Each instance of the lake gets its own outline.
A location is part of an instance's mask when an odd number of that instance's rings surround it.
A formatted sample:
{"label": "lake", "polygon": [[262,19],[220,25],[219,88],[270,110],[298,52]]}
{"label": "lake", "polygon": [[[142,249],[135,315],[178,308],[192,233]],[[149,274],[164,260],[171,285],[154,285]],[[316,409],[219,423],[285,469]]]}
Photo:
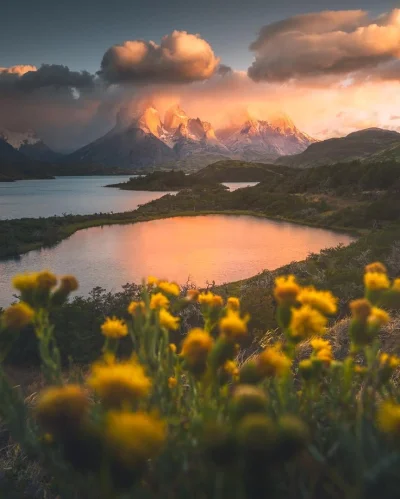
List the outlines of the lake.
{"label": "lake", "polygon": [[318,252],[324,248],[350,243],[354,239],[348,235],[325,230],[249,216],[209,215],[192,217],[180,217],[126,225],[119,225],[91,228],[79,231],[53,248],[28,252],[19,259],[0,262],[0,307],[10,304],[12,293],[9,281],[17,272],[34,271],[47,268],[59,274],[72,273],[80,280],[80,294],[86,294],[95,286],[100,286],[110,291],[117,291],[127,282],[138,282],[149,275],[175,280],[181,284],[190,279],[199,286],[204,286],[208,280],[219,284],[242,279],[252,276],[265,269],[273,270],[292,261],[303,260],[310,252]]}
{"label": "lake", "polygon": [[[85,214],[119,212],[134,210],[141,204],[145,204],[166,194],[166,192],[132,191],[125,191],[114,188],[104,188],[105,185],[127,181],[132,176],[106,176],[74,177],[59,177],[53,180],[25,180],[0,184],[0,220],[29,217],[33,218],[67,214]],[[225,184],[233,190],[256,183],[233,183]]]}

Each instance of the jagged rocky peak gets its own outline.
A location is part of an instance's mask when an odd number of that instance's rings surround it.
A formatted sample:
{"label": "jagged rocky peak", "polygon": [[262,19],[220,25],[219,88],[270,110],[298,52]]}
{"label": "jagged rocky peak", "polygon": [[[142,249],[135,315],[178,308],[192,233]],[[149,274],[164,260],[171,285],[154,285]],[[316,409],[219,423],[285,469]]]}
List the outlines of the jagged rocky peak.
{"label": "jagged rocky peak", "polygon": [[116,130],[118,131],[129,126],[135,127],[140,129],[146,133],[150,133],[159,138],[162,133],[162,122],[158,110],[153,105],[150,104],[146,105],[139,106],[133,113],[128,107],[124,107],[119,110],[116,117]]}
{"label": "jagged rocky peak", "polygon": [[178,129],[182,125],[187,126],[189,119],[184,110],[183,111],[179,105],[180,104],[176,104],[171,107],[166,111],[164,119],[164,126],[167,131],[173,131]]}
{"label": "jagged rocky peak", "polygon": [[173,135],[173,138],[177,140],[181,138],[188,138],[189,134],[188,128],[186,124],[185,123],[181,123],[176,129]]}

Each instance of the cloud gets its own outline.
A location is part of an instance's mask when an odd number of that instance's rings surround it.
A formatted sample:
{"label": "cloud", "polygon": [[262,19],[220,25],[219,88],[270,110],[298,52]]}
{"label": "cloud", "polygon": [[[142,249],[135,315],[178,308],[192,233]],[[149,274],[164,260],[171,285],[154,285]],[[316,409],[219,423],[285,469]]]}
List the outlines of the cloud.
{"label": "cloud", "polygon": [[163,37],[159,45],[152,41],[137,40],[126,41],[121,45],[115,45],[108,49],[102,58],[100,74],[108,83],[133,83],[144,84],[155,83],[159,84],[172,83],[187,83],[209,79],[214,74],[219,62],[210,45],[197,34],[190,34],[185,31],[173,31],[172,33]]}
{"label": "cloud", "polygon": [[93,88],[95,76],[86,71],[71,71],[67,66],[51,64],[44,64],[38,69],[34,66],[24,65],[7,68],[0,68],[0,90],[11,92],[30,92],[48,87],[52,87],[55,89],[70,88],[75,88],[79,90]]}
{"label": "cloud", "polygon": [[400,120],[400,116],[398,115],[391,115],[390,118],[391,121]]}
{"label": "cloud", "polygon": [[295,16],[263,27],[257,39],[249,46],[255,54],[255,58],[248,70],[248,75],[255,81],[283,82],[293,79],[304,79],[330,75],[340,76],[361,72],[364,78],[395,79],[400,77],[400,9],[395,9],[372,20],[365,11],[329,11]]}

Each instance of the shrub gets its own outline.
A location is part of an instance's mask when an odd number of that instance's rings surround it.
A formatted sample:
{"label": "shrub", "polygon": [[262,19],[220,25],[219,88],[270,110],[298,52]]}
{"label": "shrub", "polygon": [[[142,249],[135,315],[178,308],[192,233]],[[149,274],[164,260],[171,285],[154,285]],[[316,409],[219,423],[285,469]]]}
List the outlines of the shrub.
{"label": "shrub", "polygon": [[[288,498],[374,497],[378,490],[382,497],[396,497],[400,484],[396,474],[400,458],[400,408],[398,388],[392,376],[400,364],[400,357],[381,351],[379,336],[380,328],[390,320],[389,310],[400,308],[400,278],[390,282],[383,264],[375,263],[366,267],[364,297],[351,303],[352,316],[348,328],[349,349],[342,360],[334,360],[333,347],[326,329],[328,316],[337,312],[337,299],[329,292],[301,286],[293,275],[276,278],[274,292],[281,339],[241,364],[237,361],[240,348],[246,342],[248,317],[237,298],[224,299],[215,293],[190,290],[184,297],[176,284],[151,278],[127,307],[129,320],[109,315],[100,327],[104,341],[99,357],[90,367],[87,375],[64,379],[60,352],[49,315],[64,302],[78,283],[70,276],[59,279],[48,271],[17,276],[13,281],[21,296],[21,302],[6,309],[0,319],[2,359],[29,322],[34,328],[46,386],[38,395],[32,409],[27,407],[0,367],[0,416],[27,456],[47,470],[53,487],[64,498],[108,498],[197,497],[250,499],[267,497]],[[194,302],[200,306],[204,325],[187,332],[180,349],[169,337],[179,326],[179,314]]]}

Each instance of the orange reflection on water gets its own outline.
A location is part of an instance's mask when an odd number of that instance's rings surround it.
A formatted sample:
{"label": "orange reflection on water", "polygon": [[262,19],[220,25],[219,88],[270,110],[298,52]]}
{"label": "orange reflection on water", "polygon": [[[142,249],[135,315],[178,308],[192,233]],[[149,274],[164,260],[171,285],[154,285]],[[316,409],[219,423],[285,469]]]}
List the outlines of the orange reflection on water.
{"label": "orange reflection on water", "polygon": [[172,218],[129,225],[117,225],[92,228],[78,232],[55,247],[39,251],[31,251],[20,259],[0,263],[0,306],[9,305],[12,296],[11,277],[18,272],[33,271],[48,268],[59,274],[71,273],[78,277],[80,284],[79,293],[86,294],[96,285],[112,291],[120,290],[122,285],[128,282],[139,282],[149,275],[175,280],[182,285],[189,278],[199,286],[205,285],[207,280],[222,283],[238,280],[252,276],[265,269],[273,269],[296,260],[302,260],[311,252],[317,252],[321,249],[351,242],[350,236],[319,229],[245,216],[210,215],[206,216]]}

